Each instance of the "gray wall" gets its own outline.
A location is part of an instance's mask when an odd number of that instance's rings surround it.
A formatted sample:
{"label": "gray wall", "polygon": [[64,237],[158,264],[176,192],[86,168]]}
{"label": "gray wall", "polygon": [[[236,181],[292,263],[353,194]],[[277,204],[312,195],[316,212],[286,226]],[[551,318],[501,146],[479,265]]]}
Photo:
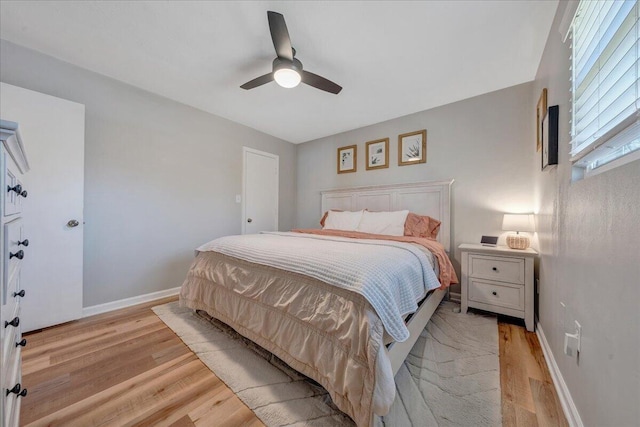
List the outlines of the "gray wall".
{"label": "gray wall", "polygon": [[0,81],[84,104],[86,108],[85,175],[84,307],[180,286],[193,257],[193,248],[218,236],[241,233],[241,205],[235,203],[235,195],[242,192],[242,145],[280,155],[280,229],[287,230],[294,226],[296,146],[252,129],[133,87],[2,40],[0,44],[1,61]]}
{"label": "gray wall", "polygon": [[[567,3],[561,1],[533,87],[532,95],[536,101],[543,87],[548,88],[548,105],[560,105],[560,132],[559,167],[541,173],[538,161],[530,164],[534,175],[535,202],[538,214],[538,231],[540,254],[540,280],[539,321],[585,426],[636,426],[640,415],[640,267],[640,189],[640,160],[580,181],[571,182],[571,166],[569,161],[570,61],[570,45],[563,44],[558,29]],[[563,353],[564,332],[572,332],[574,319],[582,324],[582,349],[579,362]],[[560,301],[567,304],[566,314],[561,308]]]}
{"label": "gray wall", "polygon": [[[523,84],[440,107],[302,144],[298,148],[297,211],[297,227],[316,228],[321,215],[320,190],[356,186],[454,179],[452,204],[453,208],[452,239],[455,249],[455,265],[459,274],[460,255],[457,245],[467,242],[479,242],[482,234],[502,236],[501,225],[503,212],[531,212],[533,208],[533,196],[531,186],[534,171],[529,168],[535,157],[534,143],[531,136],[534,131],[531,84]],[[427,164],[397,166],[397,138],[399,134],[427,128]],[[390,168],[366,171],[364,150],[366,141],[390,137]],[[358,144],[358,172],[338,175],[336,171],[336,151],[338,147]],[[451,290],[459,292],[459,285]]]}

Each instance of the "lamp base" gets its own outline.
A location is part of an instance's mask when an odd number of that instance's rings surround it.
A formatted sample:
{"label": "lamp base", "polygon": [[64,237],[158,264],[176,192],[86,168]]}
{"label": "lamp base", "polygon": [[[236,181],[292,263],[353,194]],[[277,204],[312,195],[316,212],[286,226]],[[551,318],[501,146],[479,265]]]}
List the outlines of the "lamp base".
{"label": "lamp base", "polygon": [[509,248],[514,249],[518,249],[522,250],[527,249],[530,245],[530,241],[529,237],[517,234],[510,234],[506,236],[506,241]]}

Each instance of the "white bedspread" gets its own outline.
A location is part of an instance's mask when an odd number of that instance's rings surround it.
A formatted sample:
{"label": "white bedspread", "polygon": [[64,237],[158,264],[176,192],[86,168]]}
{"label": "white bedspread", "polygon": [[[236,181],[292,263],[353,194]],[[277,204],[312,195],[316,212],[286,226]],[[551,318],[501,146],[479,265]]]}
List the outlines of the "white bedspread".
{"label": "white bedspread", "polygon": [[274,232],[258,234],[227,236],[214,240],[199,247],[197,251],[214,251],[251,262],[274,267],[306,275],[322,281],[363,295],[376,311],[389,335],[398,342],[404,341],[410,336],[402,317],[417,310],[417,302],[431,290],[441,286],[426,254],[412,244],[381,240],[370,240],[314,235],[290,232]]}

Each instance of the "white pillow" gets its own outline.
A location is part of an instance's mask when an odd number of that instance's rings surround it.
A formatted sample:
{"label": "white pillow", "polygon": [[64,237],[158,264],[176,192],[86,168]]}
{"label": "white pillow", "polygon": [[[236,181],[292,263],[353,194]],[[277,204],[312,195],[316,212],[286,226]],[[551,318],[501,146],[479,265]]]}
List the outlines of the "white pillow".
{"label": "white pillow", "polygon": [[355,231],[359,224],[363,214],[363,210],[359,211],[329,211],[328,215],[325,221],[323,229],[350,231]]}
{"label": "white pillow", "polygon": [[374,212],[364,211],[361,219],[356,231],[367,233],[376,234],[398,236],[403,236],[405,223],[409,210],[402,210],[404,211],[382,212]]}

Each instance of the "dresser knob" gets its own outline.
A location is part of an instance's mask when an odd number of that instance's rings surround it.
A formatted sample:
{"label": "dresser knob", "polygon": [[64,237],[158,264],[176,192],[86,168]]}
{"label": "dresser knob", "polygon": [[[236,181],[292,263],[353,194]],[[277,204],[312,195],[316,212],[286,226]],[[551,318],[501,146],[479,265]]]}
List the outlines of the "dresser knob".
{"label": "dresser knob", "polygon": [[26,239],[22,241],[20,241],[18,242],[18,246],[22,245],[26,247],[29,246],[29,241],[30,240]]}
{"label": "dresser knob", "polygon": [[23,338],[20,342],[16,342],[16,347],[22,346],[20,347],[25,347],[27,343],[27,340]]}
{"label": "dresser knob", "polygon": [[10,259],[14,257],[19,258],[17,259],[22,260],[24,257],[24,251],[22,250],[20,250],[15,253],[10,253]]}
{"label": "dresser knob", "polygon": [[6,389],[6,395],[7,397],[10,393],[19,394],[21,389],[21,385],[20,383],[16,383],[13,388],[9,389]]}
{"label": "dresser knob", "polygon": [[20,292],[15,292],[13,293],[13,297],[24,297],[25,295],[25,291],[24,289],[22,290],[18,291]]}
{"label": "dresser knob", "polygon": [[17,327],[19,324],[19,319],[20,318],[16,317],[10,321],[5,321],[5,323],[4,327],[6,328],[10,325],[14,327]]}
{"label": "dresser knob", "polygon": [[15,191],[19,196],[22,191],[22,186],[19,184],[18,184],[13,187],[9,186],[7,186],[7,192]]}
{"label": "dresser knob", "polygon": [[[28,192],[25,190],[23,190],[20,194],[20,196],[24,197],[22,198],[27,198]],[[26,392],[26,389],[25,390]]]}
{"label": "dresser knob", "polygon": [[497,272],[498,271],[497,267],[493,267],[492,270]]}
{"label": "dresser knob", "polygon": [[27,396],[28,390],[25,388],[26,389],[22,389],[21,391],[18,395],[18,397],[25,397]]}
{"label": "dresser knob", "polygon": [[493,290],[492,295],[497,296],[497,292],[495,290],[494,292]]}

